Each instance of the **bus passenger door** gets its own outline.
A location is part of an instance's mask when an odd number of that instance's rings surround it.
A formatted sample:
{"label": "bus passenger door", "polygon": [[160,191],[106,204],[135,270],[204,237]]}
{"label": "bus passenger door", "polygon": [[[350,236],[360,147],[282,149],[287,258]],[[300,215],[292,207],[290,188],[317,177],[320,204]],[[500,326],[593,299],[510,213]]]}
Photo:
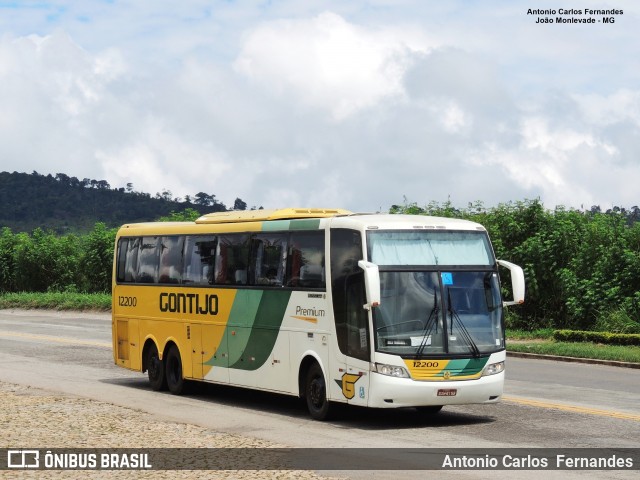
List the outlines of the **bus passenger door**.
{"label": "bus passenger door", "polygon": [[370,334],[367,311],[362,307],[366,302],[364,274],[358,263],[363,257],[363,248],[361,235],[358,231],[343,229],[332,229],[330,233],[331,249],[330,259],[331,263],[331,288],[337,340],[339,352],[335,359],[335,366],[332,361],[332,371],[340,377],[330,382],[333,394],[336,382],[341,389],[339,398],[344,399],[349,403],[359,405],[368,405],[370,347],[369,342]]}
{"label": "bus passenger door", "polygon": [[343,379],[343,391],[350,404],[366,406],[368,402],[368,396],[370,376],[369,372],[371,351],[369,343],[370,335],[368,312],[362,307],[366,302],[364,283],[364,274],[356,273],[350,276],[346,283],[346,316],[347,326],[346,330],[347,336],[346,342],[347,352],[347,372]]}

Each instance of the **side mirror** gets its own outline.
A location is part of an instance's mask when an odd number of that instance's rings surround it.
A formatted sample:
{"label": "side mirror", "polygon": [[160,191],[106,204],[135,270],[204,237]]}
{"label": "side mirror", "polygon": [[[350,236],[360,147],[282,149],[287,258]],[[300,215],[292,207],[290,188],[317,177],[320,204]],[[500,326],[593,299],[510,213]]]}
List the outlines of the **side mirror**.
{"label": "side mirror", "polygon": [[363,260],[359,260],[358,265],[364,272],[366,297],[368,303],[363,306],[366,310],[370,310],[372,307],[376,307],[380,305],[380,283],[379,270],[377,265]]}
{"label": "side mirror", "polygon": [[520,266],[514,264],[503,260],[497,260],[498,264],[506,268],[510,271],[511,277],[513,296],[514,296],[513,300],[503,302],[504,307],[505,306],[520,304],[524,303],[525,293],[525,282],[523,270]]}

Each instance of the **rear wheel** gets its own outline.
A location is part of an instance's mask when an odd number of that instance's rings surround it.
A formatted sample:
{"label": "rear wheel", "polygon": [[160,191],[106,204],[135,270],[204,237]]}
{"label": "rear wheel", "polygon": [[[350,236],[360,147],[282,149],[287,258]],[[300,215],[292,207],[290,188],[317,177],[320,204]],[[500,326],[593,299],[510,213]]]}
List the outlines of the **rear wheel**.
{"label": "rear wheel", "polygon": [[166,383],[164,363],[160,360],[156,345],[152,343],[147,350],[145,363],[146,365],[149,381],[151,388],[155,391],[160,391],[166,389],[167,384]]}
{"label": "rear wheel", "polygon": [[313,363],[310,367],[307,373],[305,385],[305,396],[307,407],[312,418],[319,420],[326,420],[329,416],[330,408],[330,404],[327,398],[326,383],[322,370],[317,363]]}
{"label": "rear wheel", "polygon": [[173,344],[168,351],[165,359],[166,381],[168,387],[171,393],[175,395],[181,394],[184,388],[185,382],[183,375],[181,357],[178,348]]}

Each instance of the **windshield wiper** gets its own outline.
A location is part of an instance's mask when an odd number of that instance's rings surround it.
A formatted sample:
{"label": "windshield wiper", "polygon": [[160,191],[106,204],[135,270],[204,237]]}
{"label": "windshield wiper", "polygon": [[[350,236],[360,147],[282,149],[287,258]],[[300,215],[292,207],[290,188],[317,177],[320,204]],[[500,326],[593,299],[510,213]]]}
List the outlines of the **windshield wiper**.
{"label": "windshield wiper", "polygon": [[[452,319],[456,320],[460,329],[463,338],[472,350],[474,357],[480,357],[480,352],[477,346],[472,337],[464,325],[458,314],[453,307],[451,299],[450,289],[447,289],[448,311]],[[453,333],[453,320],[451,326],[451,333]]]}
{"label": "windshield wiper", "polygon": [[430,312],[424,327],[422,331],[423,335],[421,342],[416,352],[416,357],[421,356],[426,346],[432,330],[435,325],[437,334],[437,319],[439,311],[438,303],[438,299],[436,289],[434,286],[434,305]]}

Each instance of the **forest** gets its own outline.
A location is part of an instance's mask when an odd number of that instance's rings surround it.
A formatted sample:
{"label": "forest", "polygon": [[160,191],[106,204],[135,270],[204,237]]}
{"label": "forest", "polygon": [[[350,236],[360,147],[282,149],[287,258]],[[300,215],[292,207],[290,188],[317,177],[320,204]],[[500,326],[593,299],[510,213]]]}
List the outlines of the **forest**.
{"label": "forest", "polygon": [[[480,201],[457,209],[449,202],[432,202],[425,206],[405,202],[390,208],[390,213],[441,216],[469,219],[485,226],[489,233],[497,257],[523,266],[526,280],[526,303],[507,310],[507,326],[524,329],[546,328],[607,331],[621,333],[640,333],[640,209],[636,206],[629,209],[617,207],[603,211],[596,205],[587,210],[567,208],[560,206],[547,210],[540,200],[523,200],[486,208]],[[96,214],[91,229],[83,230],[77,226],[64,233],[46,223],[29,231],[21,230],[6,225],[0,229],[0,292],[110,292],[116,217],[115,212],[109,223]],[[105,188],[105,195],[117,193],[146,205],[154,199],[163,209],[154,210],[154,218],[145,207],[132,207],[130,211],[139,211],[143,220],[169,220],[192,219],[203,213],[226,207],[220,203],[205,205],[167,200],[129,192],[112,192]],[[237,198],[235,207],[246,210],[246,204]],[[508,281],[503,281],[504,293],[508,295]],[[53,177],[46,182],[64,182]],[[85,211],[85,221],[90,222],[90,214]],[[100,190],[86,185],[82,189]],[[20,195],[30,195],[23,190]]]}
{"label": "forest", "polygon": [[[152,196],[148,193],[135,191],[133,184],[129,183],[126,187],[112,188],[106,180],[81,179],[61,173],[44,175],[34,171],[30,174],[14,172],[0,172],[0,227],[8,227],[15,231],[29,232],[38,227],[60,233],[89,231],[97,221],[113,227],[129,222],[149,221],[174,211],[179,212],[189,208],[204,213],[227,210],[227,206],[213,194],[202,192],[176,199],[169,190],[163,189]],[[247,204],[237,197],[231,209],[242,210],[247,209]]]}

